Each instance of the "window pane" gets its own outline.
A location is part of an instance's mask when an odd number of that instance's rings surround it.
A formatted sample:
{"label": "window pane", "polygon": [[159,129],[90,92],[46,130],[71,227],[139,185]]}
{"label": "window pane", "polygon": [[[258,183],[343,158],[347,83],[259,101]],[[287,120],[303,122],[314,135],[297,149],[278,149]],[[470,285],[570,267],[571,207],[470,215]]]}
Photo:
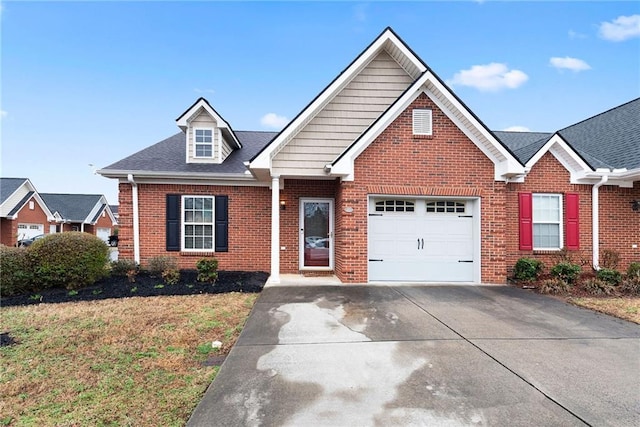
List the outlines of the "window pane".
{"label": "window pane", "polygon": [[205,198],[204,201],[204,209],[212,209],[213,205],[213,199],[211,198]]}
{"label": "window pane", "polygon": [[534,248],[547,248],[556,249],[560,248],[559,224],[533,224],[534,244]]}
{"label": "window pane", "polygon": [[183,199],[185,200],[185,209],[192,209],[193,207],[193,198],[189,198],[191,197]]}

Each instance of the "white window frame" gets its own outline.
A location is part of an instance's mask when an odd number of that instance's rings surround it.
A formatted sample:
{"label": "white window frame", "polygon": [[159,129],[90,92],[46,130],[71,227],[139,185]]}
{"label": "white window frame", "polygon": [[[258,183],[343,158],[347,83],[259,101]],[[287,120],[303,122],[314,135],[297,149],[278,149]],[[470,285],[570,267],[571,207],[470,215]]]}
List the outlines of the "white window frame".
{"label": "white window frame", "polygon": [[[193,132],[192,136],[193,140],[193,157],[201,159],[211,159],[215,158],[215,151],[214,147],[215,139],[215,128],[207,128],[199,127],[197,128],[193,128]],[[211,142],[197,142],[197,131],[209,131],[211,134]],[[211,149],[211,156],[202,156],[197,154],[197,146],[205,146],[209,145]]]}
{"label": "white window frame", "polygon": [[[532,236],[533,250],[546,251],[558,251],[562,249],[564,245],[564,226],[563,199],[562,194],[554,193],[532,193]],[[535,246],[536,237],[535,230],[535,224],[558,224],[559,228],[559,236],[558,247],[539,247]],[[535,215],[536,197],[554,197],[558,199],[558,221],[546,221],[536,220]]]}
{"label": "white window frame", "polygon": [[[215,197],[206,195],[182,195],[181,200],[180,224],[181,230],[181,251],[188,252],[215,252]],[[211,206],[212,216],[210,222],[204,221],[194,221],[186,222],[185,215],[186,199],[190,198],[194,198],[211,199]],[[206,226],[210,225],[212,230],[211,235],[211,248],[186,248],[186,226],[198,226],[200,225]]]}
{"label": "white window frame", "polygon": [[[413,135],[422,135],[431,136],[433,133],[433,123],[432,110],[425,108],[421,108],[419,109],[413,109],[412,114],[412,125]],[[428,123],[428,129],[425,129],[425,127]]]}

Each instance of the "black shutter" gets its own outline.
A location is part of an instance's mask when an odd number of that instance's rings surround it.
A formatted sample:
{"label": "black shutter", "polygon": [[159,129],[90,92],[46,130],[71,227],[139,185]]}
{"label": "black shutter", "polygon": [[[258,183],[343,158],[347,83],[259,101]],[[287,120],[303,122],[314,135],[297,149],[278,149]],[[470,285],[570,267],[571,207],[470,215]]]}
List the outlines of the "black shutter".
{"label": "black shutter", "polygon": [[228,252],[228,196],[215,196],[215,252]]}
{"label": "black shutter", "polygon": [[166,251],[180,251],[180,195],[172,194],[168,194],[166,197]]}

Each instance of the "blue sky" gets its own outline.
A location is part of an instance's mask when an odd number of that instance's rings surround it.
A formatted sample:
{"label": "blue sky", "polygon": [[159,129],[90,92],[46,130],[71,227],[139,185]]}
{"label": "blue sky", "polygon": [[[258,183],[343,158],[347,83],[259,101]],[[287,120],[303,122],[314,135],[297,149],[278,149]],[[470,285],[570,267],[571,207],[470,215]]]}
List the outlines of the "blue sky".
{"label": "blue sky", "polygon": [[31,2],[3,1],[1,12],[1,176],[29,177],[40,192],[103,193],[112,204],[117,202],[117,182],[92,174],[96,170],[176,133],[175,119],[201,95],[237,130],[278,130],[292,118],[389,25],[434,70],[491,130],[524,129],[535,131],[555,131],[640,96],[640,2],[134,2]]}

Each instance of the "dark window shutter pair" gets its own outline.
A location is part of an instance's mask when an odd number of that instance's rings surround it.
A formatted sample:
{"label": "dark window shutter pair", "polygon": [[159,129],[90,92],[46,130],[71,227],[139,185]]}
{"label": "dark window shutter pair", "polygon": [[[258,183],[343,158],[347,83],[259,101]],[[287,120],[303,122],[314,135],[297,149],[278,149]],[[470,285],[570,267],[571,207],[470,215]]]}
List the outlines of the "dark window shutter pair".
{"label": "dark window shutter pair", "polygon": [[[565,198],[565,245],[568,250],[579,250],[579,194],[575,193],[566,193]],[[519,246],[520,250],[533,250],[533,244],[532,197],[532,193],[519,193]]]}
{"label": "dark window shutter pair", "polygon": [[[180,251],[181,246],[180,237],[180,232],[181,228],[180,223],[181,210],[180,207],[181,195],[169,194],[166,197],[166,251]],[[215,196],[215,239],[214,250],[217,252],[228,252],[228,196]]]}

